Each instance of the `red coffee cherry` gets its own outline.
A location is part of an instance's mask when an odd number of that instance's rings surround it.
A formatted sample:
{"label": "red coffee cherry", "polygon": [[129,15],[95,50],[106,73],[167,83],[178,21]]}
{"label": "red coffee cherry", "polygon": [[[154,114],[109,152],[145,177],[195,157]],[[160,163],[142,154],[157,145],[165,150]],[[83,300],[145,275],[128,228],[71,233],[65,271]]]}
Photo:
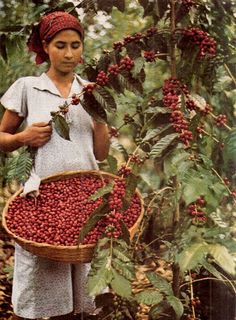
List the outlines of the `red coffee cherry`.
{"label": "red coffee cherry", "polygon": [[107,75],[104,71],[100,71],[98,74],[98,75],[96,79],[96,83],[101,86],[105,86],[108,82],[109,80]]}
{"label": "red coffee cherry", "polygon": [[198,59],[202,59],[206,57],[210,58],[215,57],[216,53],[216,49],[217,45],[216,41],[213,38],[212,39],[208,33],[198,28],[191,27],[191,28],[184,29],[182,33],[183,37],[180,43],[180,47],[182,50],[190,44],[195,45],[199,47],[198,56],[197,54]]}
{"label": "red coffee cherry", "polygon": [[119,68],[118,64],[115,64],[111,65],[108,69],[108,73],[112,74],[113,75],[117,75],[119,72]]}
{"label": "red coffee cherry", "polygon": [[96,85],[95,83],[90,83],[92,84],[86,84],[88,85],[84,86],[83,91],[89,94],[91,94],[94,89],[95,89]]}
{"label": "red coffee cherry", "polygon": [[154,62],[156,58],[156,55],[154,51],[144,51],[144,57],[147,62]]}
{"label": "red coffee cherry", "polygon": [[120,69],[123,70],[123,69],[128,71],[132,69],[134,65],[134,61],[129,57],[128,56],[124,57],[122,60],[121,58],[120,65]]}
{"label": "red coffee cherry", "polygon": [[226,115],[222,114],[221,114],[217,116],[216,121],[216,125],[220,127],[225,125],[227,123],[227,119]]}

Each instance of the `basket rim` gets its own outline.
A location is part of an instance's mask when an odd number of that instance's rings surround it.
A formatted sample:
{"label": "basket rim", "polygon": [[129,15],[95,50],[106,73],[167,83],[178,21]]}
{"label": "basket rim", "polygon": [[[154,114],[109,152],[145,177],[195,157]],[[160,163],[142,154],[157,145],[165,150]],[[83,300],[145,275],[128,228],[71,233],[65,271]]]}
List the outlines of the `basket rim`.
{"label": "basket rim", "polygon": [[[81,244],[70,246],[49,244],[45,242],[37,242],[20,237],[13,233],[8,227],[6,222],[6,218],[9,206],[15,199],[17,197],[23,192],[23,187],[19,187],[21,188],[15,192],[7,201],[4,207],[2,214],[2,224],[7,233],[12,236],[12,237],[16,242],[26,244],[24,245],[29,245],[40,248],[47,248],[59,250],[68,250],[73,251],[85,248],[92,248],[96,246],[96,243],[92,244]],[[90,174],[103,177],[120,178],[120,177],[111,173],[99,170],[79,170],[75,171],[69,171],[59,172],[55,174],[42,178],[41,181],[42,184],[52,181],[56,181],[64,179],[68,179],[74,176]],[[135,193],[138,195],[141,205],[141,209],[140,214],[134,224],[129,230],[130,234],[139,224],[143,217],[144,213],[144,202],[140,192],[136,187]]]}

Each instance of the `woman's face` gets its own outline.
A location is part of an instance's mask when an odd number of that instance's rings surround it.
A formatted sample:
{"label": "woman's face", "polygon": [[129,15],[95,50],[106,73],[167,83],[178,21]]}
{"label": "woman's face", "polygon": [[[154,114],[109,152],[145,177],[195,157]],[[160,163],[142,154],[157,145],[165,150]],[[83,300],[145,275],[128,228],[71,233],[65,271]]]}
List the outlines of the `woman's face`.
{"label": "woman's face", "polygon": [[81,60],[81,56],[83,51],[83,46],[81,38],[78,32],[74,30],[70,29],[61,31],[57,33],[49,43],[44,42],[43,44],[45,52],[48,54],[50,62],[50,69],[53,69],[58,72],[63,73],[71,73]]}

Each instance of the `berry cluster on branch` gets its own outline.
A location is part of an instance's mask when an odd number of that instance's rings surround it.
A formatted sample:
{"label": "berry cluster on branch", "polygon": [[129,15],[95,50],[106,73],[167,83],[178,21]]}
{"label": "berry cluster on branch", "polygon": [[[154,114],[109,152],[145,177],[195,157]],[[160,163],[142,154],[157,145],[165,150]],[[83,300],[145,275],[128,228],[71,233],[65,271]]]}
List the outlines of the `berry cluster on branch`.
{"label": "berry cluster on branch", "polygon": [[187,209],[188,213],[192,216],[192,222],[195,224],[200,224],[205,222],[207,218],[206,217],[206,212],[203,211],[203,209],[206,205],[206,202],[203,196],[201,196],[193,203],[189,205]]}
{"label": "berry cluster on branch", "polygon": [[180,46],[183,50],[191,45],[198,46],[199,50],[197,56],[198,59],[202,59],[206,57],[212,58],[215,57],[216,53],[217,44],[215,40],[206,32],[200,29],[195,27],[190,27],[192,28],[187,28],[183,30],[182,29],[182,33],[183,37],[181,41]]}
{"label": "berry cluster on branch", "polygon": [[186,108],[192,109],[195,108],[194,102],[188,97],[189,93],[188,89],[186,85],[181,83],[178,79],[172,77],[172,78],[165,80],[163,88],[163,102],[164,106],[170,108],[172,111],[170,117],[170,121],[175,131],[179,133],[179,138],[185,145],[189,145],[189,142],[193,139],[193,135],[189,128],[189,122],[184,114],[181,109],[180,95],[183,94],[186,96]]}

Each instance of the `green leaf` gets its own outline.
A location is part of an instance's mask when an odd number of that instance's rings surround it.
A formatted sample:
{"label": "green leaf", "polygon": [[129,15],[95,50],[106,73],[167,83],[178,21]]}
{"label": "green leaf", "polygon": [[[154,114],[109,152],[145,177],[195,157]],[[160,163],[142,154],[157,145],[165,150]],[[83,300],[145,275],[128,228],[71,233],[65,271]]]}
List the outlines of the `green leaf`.
{"label": "green leaf", "polygon": [[188,270],[195,269],[197,266],[202,264],[205,260],[206,256],[208,252],[208,247],[207,243],[203,242],[198,242],[191,245],[190,245],[179,254],[176,259],[179,264],[180,268],[183,273]]}
{"label": "green leaf", "polygon": [[109,207],[107,203],[107,202],[104,201],[98,208],[96,208],[82,227],[79,234],[79,242],[80,244],[88,233],[90,231],[94,228],[97,222],[102,219],[107,212],[109,212]]}
{"label": "green leaf", "polygon": [[129,280],[128,280],[113,269],[112,268],[113,278],[111,281],[111,286],[115,293],[122,297],[127,298],[131,298],[132,294],[131,289],[131,284]]}
{"label": "green leaf", "polygon": [[52,116],[52,121],[53,121],[55,125],[55,129],[58,134],[63,138],[67,140],[71,140],[70,139],[69,131],[70,132],[69,126],[64,117],[58,114],[56,114]]}
{"label": "green leaf", "polygon": [[[236,128],[233,128],[228,134],[225,140],[224,139],[223,158],[225,163],[224,167],[230,171],[236,169]],[[230,168],[227,168],[228,167]]]}
{"label": "green leaf", "polygon": [[125,160],[127,161],[128,159],[128,153],[124,146],[115,140],[116,141],[112,141],[111,145],[111,149],[112,148],[118,151],[123,155]]}
{"label": "green leaf", "polygon": [[90,274],[88,277],[87,284],[88,292],[90,296],[95,296],[101,293],[107,286],[110,282],[113,276],[112,271],[112,269],[110,269],[106,268],[105,262],[103,265],[103,267],[96,271],[95,275],[91,276]]}
{"label": "green leaf", "polygon": [[137,176],[132,173],[130,173],[128,177],[126,179],[126,187],[124,199],[124,207],[125,211],[130,205],[130,201],[137,187],[138,181],[138,176]]}
{"label": "green leaf", "polygon": [[235,275],[236,271],[236,266],[235,257],[234,257],[230,254],[228,250],[225,246],[218,244],[209,244],[208,247],[209,252],[213,257],[216,263],[229,274]]}
{"label": "green leaf", "polygon": [[101,87],[96,87],[92,92],[93,95],[99,104],[105,109],[111,112],[113,112],[115,111],[117,107],[116,108],[116,103],[113,97],[105,88]]}
{"label": "green leaf", "polygon": [[142,291],[136,294],[135,293],[135,298],[138,302],[139,303],[149,305],[153,305],[157,304],[163,300],[163,295],[161,294],[156,290],[144,290],[146,291]]}
{"label": "green leaf", "polygon": [[171,143],[178,137],[178,134],[176,133],[172,133],[160,139],[152,148],[152,149],[150,153],[150,157],[153,158],[157,158],[161,156],[164,150],[168,148]]}
{"label": "green leaf", "polygon": [[113,189],[114,183],[114,181],[111,182],[102,187],[97,189],[95,193],[91,195],[88,199],[88,201],[92,200],[94,201],[103,196],[106,194],[110,193]]}
{"label": "green leaf", "polygon": [[156,114],[154,115],[161,114],[167,114],[171,113],[171,110],[167,108],[163,107],[148,107],[150,108],[146,109],[144,113],[147,114]]}
{"label": "green leaf", "polygon": [[203,261],[202,266],[203,264],[203,267],[218,279],[223,280],[223,278],[220,272],[211,264],[206,261]]}
{"label": "green leaf", "polygon": [[107,123],[107,117],[106,112],[102,106],[95,98],[92,94],[84,93],[83,97],[84,98],[80,100],[82,106],[89,115],[97,121],[101,123]]}
{"label": "green leaf", "polygon": [[130,257],[124,253],[124,250],[123,252],[121,251],[116,247],[114,247],[113,250],[113,254],[119,259],[124,262],[130,262]]}
{"label": "green leaf", "polygon": [[19,153],[15,155],[7,161],[6,167],[5,169],[7,173],[6,175],[6,179],[8,183],[14,180],[18,181],[19,183],[23,183],[29,178],[33,165],[34,159],[33,159],[31,154],[28,149],[29,148],[24,148],[20,149]]}
{"label": "green leaf", "polygon": [[129,245],[130,243],[130,234],[128,229],[126,225],[123,220],[118,221],[120,222],[122,234],[121,233],[122,240],[123,238],[125,242]]}
{"label": "green leaf", "polygon": [[166,174],[167,178],[180,175],[180,177],[184,175],[194,164],[194,162],[189,160],[189,158],[190,154],[182,149],[177,149],[164,159],[164,173]]}
{"label": "green leaf", "polygon": [[135,78],[138,76],[143,68],[144,64],[144,60],[143,57],[139,57],[135,59],[134,62],[135,63],[131,71],[132,76]]}
{"label": "green leaf", "polygon": [[135,271],[134,264],[130,262],[129,263],[125,263],[118,259],[113,257],[112,261],[112,265],[116,270],[117,271],[122,275],[128,280],[133,281],[135,278]]}
{"label": "green leaf", "polygon": [[148,315],[150,320],[155,320],[159,318],[157,317],[163,314],[168,314],[169,308],[170,308],[169,305],[166,300],[164,300],[156,304],[151,307]]}
{"label": "green leaf", "polygon": [[110,172],[114,173],[115,174],[117,172],[118,168],[118,162],[116,158],[111,155],[108,155],[107,160],[110,170]]}
{"label": "green leaf", "polygon": [[177,318],[175,319],[179,320],[183,314],[184,310],[183,305],[180,300],[176,297],[172,295],[173,296],[168,296],[166,297],[168,302],[174,310]]}
{"label": "green leaf", "polygon": [[164,278],[155,272],[148,272],[146,273],[145,273],[148,279],[152,284],[153,286],[159,290],[159,291],[168,295],[173,295],[173,291],[170,283]]}
{"label": "green leaf", "polygon": [[118,74],[118,79],[123,88],[124,88],[138,95],[143,93],[143,88],[141,82],[137,79],[133,78],[131,74],[125,71],[122,71],[122,72]]}
{"label": "green leaf", "polygon": [[135,42],[134,41],[130,42],[125,45],[128,56],[132,59],[135,59],[140,57],[141,55],[141,49],[138,43],[139,42]]}

